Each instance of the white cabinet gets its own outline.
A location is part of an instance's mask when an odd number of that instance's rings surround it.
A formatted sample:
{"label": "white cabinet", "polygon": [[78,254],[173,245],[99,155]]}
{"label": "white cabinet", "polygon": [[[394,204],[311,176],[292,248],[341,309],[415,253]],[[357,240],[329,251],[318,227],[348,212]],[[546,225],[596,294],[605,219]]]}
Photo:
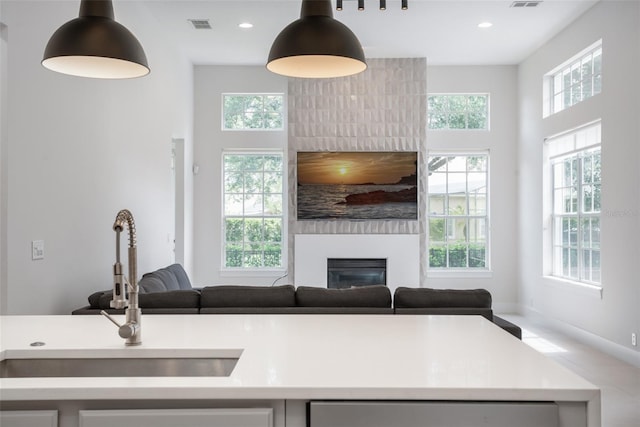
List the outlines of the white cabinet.
{"label": "white cabinet", "polygon": [[80,410],[79,415],[79,427],[138,427],[142,426],[167,427],[273,427],[273,410],[269,408],[225,408],[223,409],[166,409],[106,410]]}
{"label": "white cabinet", "polygon": [[32,411],[0,411],[0,425],[3,427],[57,427],[58,423],[58,411],[54,410],[36,410]]}

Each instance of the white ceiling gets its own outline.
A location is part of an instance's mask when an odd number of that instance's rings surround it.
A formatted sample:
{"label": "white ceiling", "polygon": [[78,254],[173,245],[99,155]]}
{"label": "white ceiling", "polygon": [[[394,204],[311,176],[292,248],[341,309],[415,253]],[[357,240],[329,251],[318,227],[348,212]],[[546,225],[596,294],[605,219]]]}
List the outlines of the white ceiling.
{"label": "white ceiling", "polygon": [[[357,11],[357,0],[344,0],[344,11],[334,11],[334,17],[345,24],[356,34],[363,46],[367,57],[426,57],[430,65],[462,65],[515,64],[519,63],[570,23],[595,4],[599,0],[545,0],[534,8],[511,8],[512,0],[409,0],[409,10],[401,11],[401,0],[387,0],[387,10],[379,11],[379,0],[365,0],[365,11]],[[171,38],[195,64],[265,64],[272,41],[281,29],[299,17],[301,0],[147,0],[138,2],[147,18],[152,15],[161,31],[168,32]],[[209,19],[213,28],[209,30],[195,30],[188,19]],[[494,24],[490,29],[480,29],[476,26],[485,20]],[[251,29],[240,29],[237,24],[247,21],[255,26]],[[118,16],[118,0],[114,4]],[[135,32],[133,23],[126,23]]]}

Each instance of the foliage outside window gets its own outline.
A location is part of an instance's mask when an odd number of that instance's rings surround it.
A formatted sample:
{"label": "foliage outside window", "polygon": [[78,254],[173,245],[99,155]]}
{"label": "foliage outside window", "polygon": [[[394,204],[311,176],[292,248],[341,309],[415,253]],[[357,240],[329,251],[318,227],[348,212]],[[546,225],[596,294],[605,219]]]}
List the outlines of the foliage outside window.
{"label": "foliage outside window", "polygon": [[284,111],[284,96],[280,94],[223,94],[223,130],[282,130],[284,121],[283,119]]}
{"label": "foliage outside window", "polygon": [[587,49],[585,53],[581,53],[577,57],[570,60],[545,76],[546,88],[549,105],[546,108],[545,116],[561,111],[600,93],[602,88],[602,51],[601,40],[599,42]]}
{"label": "foliage outside window", "polygon": [[563,153],[558,153],[550,159],[553,194],[552,200],[553,248],[553,275],[559,277],[580,282],[599,285],[601,280],[600,216],[601,210],[601,165],[600,126],[593,127],[569,134],[551,141],[550,146],[556,145],[553,151],[570,150]]}
{"label": "foliage outside window", "polygon": [[428,96],[428,128],[432,130],[463,129],[470,130],[487,130],[489,127],[489,94],[432,94]]}
{"label": "foliage outside window", "polygon": [[428,213],[429,235],[429,265],[430,269],[449,270],[485,270],[489,268],[488,261],[488,175],[489,158],[487,154],[470,154],[466,155],[452,154],[431,154],[428,159]]}
{"label": "foliage outside window", "polygon": [[283,157],[281,153],[268,152],[256,153],[229,152],[223,155],[223,190],[224,217],[223,221],[224,249],[224,267],[234,269],[281,268],[283,263]]}

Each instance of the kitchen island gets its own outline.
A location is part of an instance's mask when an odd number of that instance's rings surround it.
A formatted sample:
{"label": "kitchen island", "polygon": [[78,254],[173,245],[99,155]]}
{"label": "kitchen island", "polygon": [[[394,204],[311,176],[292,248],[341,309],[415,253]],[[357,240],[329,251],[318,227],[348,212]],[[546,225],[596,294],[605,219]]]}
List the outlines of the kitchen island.
{"label": "kitchen island", "polygon": [[[495,425],[515,421],[522,427],[527,417],[535,421],[536,413],[551,427],[600,427],[600,389],[508,334],[481,316],[369,315],[144,315],[141,346],[126,347],[112,324],[101,316],[0,316],[1,339],[0,360],[27,358],[111,358],[116,365],[118,358],[194,356],[239,357],[233,371],[227,376],[1,378],[0,383],[0,403],[3,414],[48,415],[62,427],[125,425],[128,415],[158,417],[164,421],[196,414],[196,418],[210,410],[213,415],[243,414],[260,420],[255,424],[292,427],[357,424],[353,417],[370,426],[379,414],[394,414],[394,426],[412,425],[410,418],[428,419],[422,424],[428,427],[429,412],[452,420],[458,426],[467,425],[458,418],[485,419],[495,416]],[[189,426],[187,420],[178,425]]]}

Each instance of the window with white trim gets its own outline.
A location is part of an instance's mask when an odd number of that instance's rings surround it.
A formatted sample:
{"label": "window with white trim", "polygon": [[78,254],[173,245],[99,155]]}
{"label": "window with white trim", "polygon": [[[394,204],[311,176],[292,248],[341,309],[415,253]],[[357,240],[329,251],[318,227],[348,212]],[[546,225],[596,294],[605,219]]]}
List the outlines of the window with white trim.
{"label": "window with white trim", "polygon": [[476,271],[489,269],[488,238],[487,232],[489,228],[488,189],[489,155],[485,152],[462,154],[444,153],[430,154],[428,158],[428,213],[429,235],[429,269],[444,271],[457,270]]}
{"label": "window with white trim", "polygon": [[428,129],[433,130],[485,130],[489,129],[489,94],[429,94],[427,98],[428,124]]}
{"label": "window with white trim", "polygon": [[547,140],[552,192],[551,200],[552,248],[552,275],[561,278],[583,283],[600,286],[601,280],[600,216],[601,212],[601,124],[597,123]]}
{"label": "window with white trim", "polygon": [[544,82],[545,98],[543,116],[546,117],[570,107],[600,93],[602,89],[602,41],[600,40],[550,72],[545,75]]}
{"label": "window with white trim", "polygon": [[222,126],[223,130],[283,130],[284,122],[284,95],[280,94],[223,94],[222,107]]}
{"label": "window with white trim", "polygon": [[283,240],[284,220],[283,207],[284,203],[283,156],[281,152],[268,151],[266,152],[224,152],[223,157],[223,266],[228,269],[283,269]]}

